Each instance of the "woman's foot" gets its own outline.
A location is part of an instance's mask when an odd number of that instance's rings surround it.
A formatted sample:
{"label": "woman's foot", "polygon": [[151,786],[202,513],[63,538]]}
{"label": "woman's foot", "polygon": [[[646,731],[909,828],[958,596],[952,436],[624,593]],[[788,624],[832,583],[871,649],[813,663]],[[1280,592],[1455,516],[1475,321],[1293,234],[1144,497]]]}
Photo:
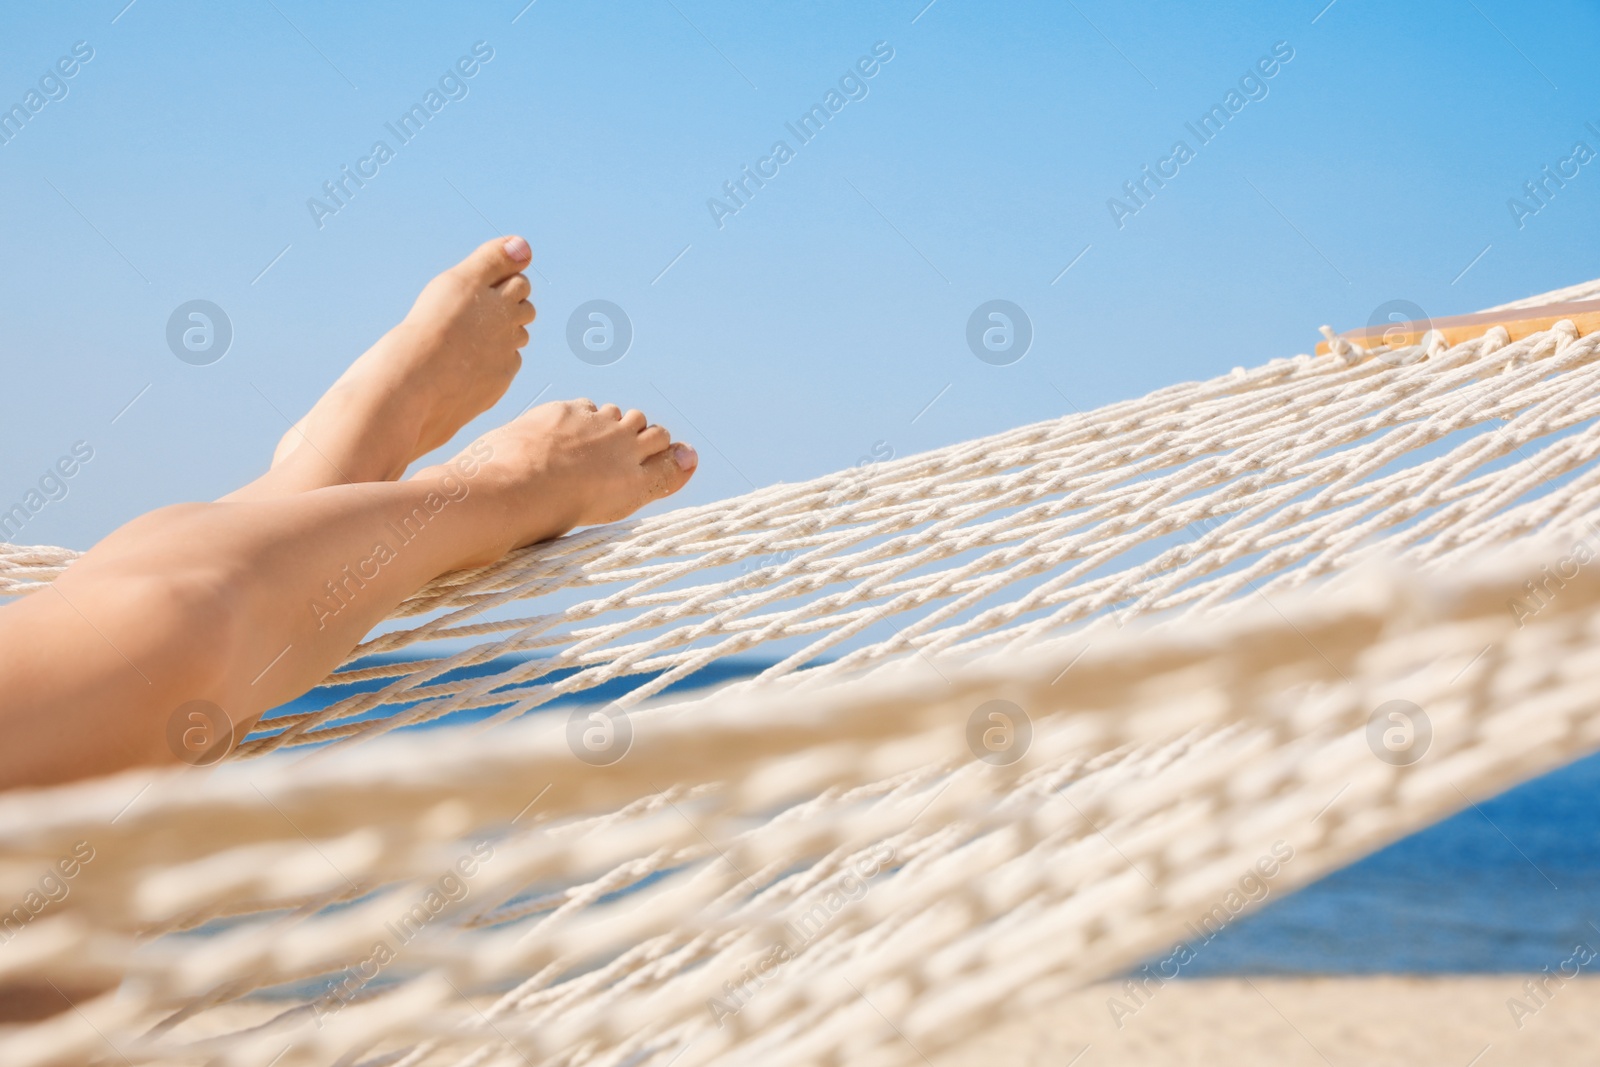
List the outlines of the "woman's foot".
{"label": "woman's foot", "polygon": [[339,484],[397,479],[415,459],[447,442],[463,425],[501,399],[521,365],[519,350],[529,342],[527,326],[535,317],[529,280],[521,273],[532,260],[527,241],[515,236],[491,240],[426,286],[405,318],[355,361],[318,402],[278,443],[269,474],[227,498],[236,500],[298,492]]}
{"label": "woman's foot", "polygon": [[462,566],[476,566],[491,562],[511,549],[554,538],[577,526],[621,521],[646,504],[679,491],[699,465],[696,451],[687,444],[673,442],[667,430],[651,423],[636,409],[623,412],[614,403],[598,407],[588,399],[545,403],[483,436],[451,462],[418,471],[413,480],[428,481],[452,477],[465,478],[467,491],[492,501],[493,520],[480,529],[496,529],[490,544],[474,547]]}

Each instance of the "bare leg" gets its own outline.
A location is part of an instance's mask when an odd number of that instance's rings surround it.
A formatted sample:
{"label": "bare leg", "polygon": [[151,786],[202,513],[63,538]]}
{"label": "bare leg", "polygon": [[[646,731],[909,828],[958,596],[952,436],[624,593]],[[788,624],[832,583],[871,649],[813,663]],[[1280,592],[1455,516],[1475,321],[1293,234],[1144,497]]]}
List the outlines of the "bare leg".
{"label": "bare leg", "polygon": [[[225,710],[240,737],[263,712],[304,692],[337,665],[370,629],[417,589],[442,572],[491,562],[512,548],[552,538],[578,525],[614,521],[684,486],[698,463],[694,452],[637,412],[579,401],[544,404],[480,439],[448,464],[425,469],[409,480],[343,484],[309,461],[335,451],[364,473],[389,478],[504,391],[505,385],[464,383],[447,415],[427,422],[376,460],[361,449],[361,435],[345,435],[333,407],[319,404],[301,425],[320,448],[308,456],[281,449],[272,471],[245,490],[215,503],[175,505],[134,520],[94,547],[50,587],[0,610],[0,788],[49,784],[141,765],[177,762],[166,736],[176,709],[191,701],[205,700]],[[346,581],[353,570],[361,580],[352,598],[330,602],[326,584]],[[352,388],[342,400],[359,412],[373,409],[363,390]],[[399,387],[379,394],[403,404]]]}

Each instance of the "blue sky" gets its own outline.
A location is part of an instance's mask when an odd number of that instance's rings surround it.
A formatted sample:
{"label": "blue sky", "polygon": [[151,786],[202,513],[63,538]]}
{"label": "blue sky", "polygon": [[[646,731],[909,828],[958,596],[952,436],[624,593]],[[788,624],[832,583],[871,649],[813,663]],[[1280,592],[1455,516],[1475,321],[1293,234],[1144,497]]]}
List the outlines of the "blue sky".
{"label": "blue sky", "polygon": [[[535,246],[537,322],[521,378],[478,430],[509,417],[535,397],[585,396],[641,407],[700,448],[704,466],[685,497],[696,502],[824,473],[890,449],[898,456],[1310,349],[1319,323],[1359,327],[1385,302],[1407,299],[1434,316],[1463,312],[1600,275],[1593,237],[1600,219],[1600,163],[1587,163],[1519,226],[1507,202],[1584,142],[1600,150],[1600,74],[1585,52],[1600,26],[1594,5],[1473,0],[1433,3],[1117,4],[1096,0],[980,5],[967,0],[759,5],[703,0],[375,5],[246,0],[230,5],[116,0],[31,6],[0,15],[0,108],[21,102],[79,41],[94,51],[0,150],[0,322],[7,388],[0,434],[0,510],[23,497],[80,440],[95,453],[18,539],[83,547],[137,513],[173,501],[214,498],[259,472],[277,438],[353,357],[400,317],[424,281],[496,231],[523,232]],[[599,298],[624,308],[635,334],[626,356],[605,366],[578,360],[565,340],[573,309]],[[202,367],[176,359],[166,340],[173,309],[198,298],[222,307],[234,331],[227,355]],[[998,298],[1023,308],[1034,334],[1026,356],[1006,366],[980,361],[966,343],[973,309]],[[408,144],[386,130],[479,43],[493,52]],[[893,51],[809,143],[787,130],[877,47]],[[320,227],[307,202],[383,139],[394,155]],[[1292,50],[1207,144],[1189,129],[1277,47]],[[707,203],[784,140],[794,155],[735,214],[717,219]],[[1119,225],[1107,203],[1182,140],[1194,154]]]}

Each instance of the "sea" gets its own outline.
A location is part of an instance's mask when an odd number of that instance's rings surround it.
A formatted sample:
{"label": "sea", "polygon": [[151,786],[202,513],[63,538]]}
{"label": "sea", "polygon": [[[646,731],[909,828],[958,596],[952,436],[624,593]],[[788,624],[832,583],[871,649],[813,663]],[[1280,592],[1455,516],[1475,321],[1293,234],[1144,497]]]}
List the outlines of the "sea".
{"label": "sea", "polygon": [[1450,974],[1557,971],[1565,960],[1600,954],[1600,755],[1593,755],[1522,784],[1395,843],[1237,919],[1197,950],[1182,976],[1333,974]]}

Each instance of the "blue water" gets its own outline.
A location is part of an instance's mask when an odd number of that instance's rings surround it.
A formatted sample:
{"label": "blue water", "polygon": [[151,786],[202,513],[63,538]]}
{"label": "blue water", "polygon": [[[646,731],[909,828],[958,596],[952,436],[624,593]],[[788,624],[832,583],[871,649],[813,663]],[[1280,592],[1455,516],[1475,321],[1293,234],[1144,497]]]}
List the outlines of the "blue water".
{"label": "blue water", "polygon": [[1578,941],[1600,949],[1600,758],[1598,754],[1529,782],[1392,845],[1230,924],[1196,951],[1196,959],[1181,971],[1187,977],[1245,974],[1340,973],[1344,974],[1536,971],[1566,959]]}
{"label": "blue water", "polygon": [[[358,693],[378,690],[394,682],[396,678],[382,678],[365,682],[317,689],[268,713],[259,724],[260,732],[273,732],[273,719],[291,713],[318,710]],[[720,684],[740,678],[753,676],[772,664],[766,661],[750,661],[731,658],[715,661],[664,688],[661,695],[669,695]],[[648,672],[618,678],[579,692],[557,697],[534,712],[583,704],[588,705],[605,704],[660,676],[661,672]],[[448,672],[426,684],[432,685],[495,674],[526,660],[523,656],[502,656],[478,665]],[[481,720],[510,705],[518,697],[527,695],[524,691],[509,695],[505,703],[455,713],[409,729],[424,729]],[[400,703],[386,705],[350,720],[356,722],[383,718],[414,705]],[[410,656],[392,654],[365,658],[352,664],[352,668],[370,667],[393,661],[410,661]],[[556,670],[536,680],[540,684],[553,683],[576,673],[575,669]]]}

